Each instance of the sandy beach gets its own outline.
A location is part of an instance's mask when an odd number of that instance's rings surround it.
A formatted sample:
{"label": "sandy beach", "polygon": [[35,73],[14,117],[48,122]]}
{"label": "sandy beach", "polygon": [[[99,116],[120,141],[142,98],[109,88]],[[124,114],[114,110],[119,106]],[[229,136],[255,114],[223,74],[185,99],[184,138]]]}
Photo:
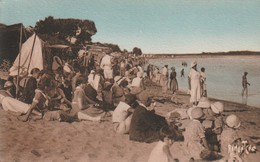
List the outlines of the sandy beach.
{"label": "sandy beach", "polygon": [[[150,153],[156,143],[149,144],[130,141],[128,135],[120,135],[115,133],[112,128],[111,117],[107,117],[105,122],[99,123],[86,121],[70,123],[60,122],[53,122],[41,120],[30,120],[27,124],[17,120],[17,114],[11,112],[7,112],[1,109],[0,112],[0,162],[25,162],[46,161],[61,162],[61,161],[74,162],[143,162],[147,161]],[[260,121],[260,109],[226,101],[224,101],[225,109],[224,114],[225,116],[231,113],[238,115],[242,121],[242,125],[239,131],[242,137],[249,139],[252,144],[257,146],[258,151],[259,150],[260,140],[260,131],[259,127]],[[159,101],[156,108],[156,113],[163,115],[177,108],[189,108],[189,95],[180,92],[177,96],[178,104],[176,104],[170,101],[171,96],[169,91],[167,96],[162,96],[160,87],[153,84],[148,86],[148,92],[150,95],[161,99],[161,104]],[[173,156],[184,162],[188,160],[185,154],[182,142],[175,142],[171,148]],[[259,152],[247,155],[243,160],[250,162],[257,162],[260,157]]]}

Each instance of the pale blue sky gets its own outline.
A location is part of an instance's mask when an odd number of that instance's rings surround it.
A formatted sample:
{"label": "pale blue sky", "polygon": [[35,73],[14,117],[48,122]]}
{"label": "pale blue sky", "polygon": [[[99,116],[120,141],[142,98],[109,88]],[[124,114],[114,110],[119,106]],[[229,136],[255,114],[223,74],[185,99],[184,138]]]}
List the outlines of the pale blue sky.
{"label": "pale blue sky", "polygon": [[22,22],[25,26],[34,26],[38,20],[42,20],[48,16],[54,16],[54,18],[71,18],[88,19],[94,21],[98,32],[92,38],[94,42],[111,43],[118,44],[121,49],[126,49],[130,51],[135,47],[141,48],[144,53],[189,53],[212,52],[246,50],[260,51],[260,0],[169,0],[74,0],[0,0],[0,22],[9,25]]}

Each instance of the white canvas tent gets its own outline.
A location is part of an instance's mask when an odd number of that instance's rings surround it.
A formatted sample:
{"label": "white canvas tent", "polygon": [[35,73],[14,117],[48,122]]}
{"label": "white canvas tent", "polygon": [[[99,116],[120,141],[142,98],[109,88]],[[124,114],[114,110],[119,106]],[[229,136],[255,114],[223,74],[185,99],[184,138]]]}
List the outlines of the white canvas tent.
{"label": "white canvas tent", "polygon": [[30,73],[30,71],[34,68],[39,68],[41,71],[43,68],[43,47],[43,43],[41,39],[35,34],[33,34],[27,41],[22,44],[21,51],[16,58],[12,66],[9,71],[9,75],[14,76],[18,75],[19,72],[19,74]]}

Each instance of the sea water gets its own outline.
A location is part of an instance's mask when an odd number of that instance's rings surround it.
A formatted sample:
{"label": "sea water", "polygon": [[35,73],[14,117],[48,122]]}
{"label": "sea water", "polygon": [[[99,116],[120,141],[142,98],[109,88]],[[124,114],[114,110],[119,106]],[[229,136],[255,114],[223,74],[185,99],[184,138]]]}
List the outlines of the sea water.
{"label": "sea water", "polygon": [[[195,57],[193,58],[173,58],[151,59],[147,62],[157,66],[161,69],[164,65],[168,65],[170,73],[170,68],[174,66],[176,69],[177,74],[177,78],[180,90],[187,91],[188,89],[188,76],[190,69],[190,64],[192,60],[197,61],[197,68],[200,72],[201,67],[205,67],[206,79],[207,93],[209,97],[241,103],[260,108],[260,56],[218,56],[220,57],[202,58]],[[248,97],[242,97],[242,77],[244,72],[248,72],[247,79],[250,84],[251,84],[248,88]],[[185,77],[180,78],[180,72],[183,67],[185,72]],[[182,66],[182,62],[187,62],[187,67]]]}

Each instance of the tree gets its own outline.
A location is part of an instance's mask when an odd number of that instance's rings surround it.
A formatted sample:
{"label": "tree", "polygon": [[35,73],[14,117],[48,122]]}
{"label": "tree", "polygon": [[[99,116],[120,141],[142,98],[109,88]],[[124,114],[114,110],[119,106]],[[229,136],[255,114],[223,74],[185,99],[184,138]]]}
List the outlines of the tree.
{"label": "tree", "polygon": [[41,38],[50,43],[54,42],[69,43],[67,40],[69,38],[74,37],[77,39],[76,44],[83,44],[91,41],[91,38],[97,31],[96,27],[94,22],[89,20],[71,19],[54,19],[54,17],[50,16],[48,17],[47,17],[43,20],[38,21],[35,26],[37,33]]}
{"label": "tree", "polygon": [[140,48],[136,47],[134,47],[133,50],[133,55],[134,53],[137,57],[138,56],[142,55],[142,50]]}

